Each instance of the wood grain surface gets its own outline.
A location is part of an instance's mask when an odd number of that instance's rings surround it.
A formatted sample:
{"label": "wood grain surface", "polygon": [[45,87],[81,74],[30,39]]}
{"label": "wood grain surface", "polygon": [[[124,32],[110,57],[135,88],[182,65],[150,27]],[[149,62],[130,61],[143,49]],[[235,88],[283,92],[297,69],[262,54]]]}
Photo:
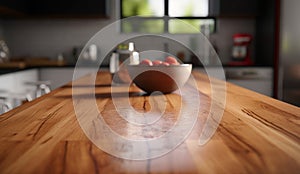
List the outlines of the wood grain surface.
{"label": "wood grain surface", "polygon": [[[296,107],[226,82],[227,94],[225,110],[220,124],[216,132],[210,141],[201,147],[198,143],[199,137],[209,113],[212,100],[210,83],[206,75],[194,70],[193,75],[197,82],[200,101],[200,110],[197,122],[188,138],[174,150],[158,158],[139,161],[117,158],[101,150],[88,139],[78,123],[73,106],[72,95],[72,82],[50,93],[0,116],[0,173],[131,173],[260,173],[300,173],[300,108]],[[95,96],[91,95],[94,86],[88,83],[93,75],[86,76],[74,82],[74,87],[82,99],[82,104],[87,104],[82,113],[88,115],[91,111],[88,101],[95,99],[98,109],[105,121],[113,131],[123,136],[136,139],[151,138],[160,136],[170,129],[177,119],[180,106],[180,97],[175,93],[164,95],[166,99],[166,114],[157,122],[158,126],[147,132],[141,127],[132,125],[120,117],[114,107],[111,96],[111,75],[107,72],[99,72],[96,79],[95,90]],[[136,86],[130,86],[129,91],[121,86],[118,88],[120,93],[119,97],[121,101],[124,93],[129,93],[131,106],[140,112],[146,112],[151,109],[149,97],[144,95]],[[215,80],[211,82],[217,84],[222,81]]]}

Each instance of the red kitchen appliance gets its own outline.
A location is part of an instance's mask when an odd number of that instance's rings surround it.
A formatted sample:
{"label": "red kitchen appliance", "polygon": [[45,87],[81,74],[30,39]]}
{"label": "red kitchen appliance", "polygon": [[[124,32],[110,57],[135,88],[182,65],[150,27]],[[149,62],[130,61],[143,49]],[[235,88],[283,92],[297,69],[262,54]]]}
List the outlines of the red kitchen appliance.
{"label": "red kitchen appliance", "polygon": [[250,34],[238,33],[233,35],[233,42],[234,42],[232,50],[232,60],[229,64],[229,65],[236,66],[242,66],[253,65],[253,61],[251,60],[250,53],[250,45],[252,40],[252,36]]}

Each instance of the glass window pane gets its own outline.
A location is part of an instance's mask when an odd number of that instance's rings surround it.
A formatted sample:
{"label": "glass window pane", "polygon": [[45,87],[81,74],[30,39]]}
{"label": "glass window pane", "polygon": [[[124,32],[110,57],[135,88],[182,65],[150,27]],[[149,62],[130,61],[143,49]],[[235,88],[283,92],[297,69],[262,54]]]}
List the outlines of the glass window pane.
{"label": "glass window pane", "polygon": [[169,16],[174,17],[204,17],[208,16],[208,0],[180,0],[169,0]]}
{"label": "glass window pane", "polygon": [[154,17],[160,17],[164,16],[164,0],[122,0],[122,16],[124,17],[135,16]]}
{"label": "glass window pane", "polygon": [[173,19],[169,20],[169,33],[176,34],[184,34],[199,33],[201,28],[201,25],[209,25],[210,29],[210,32],[213,33],[215,28],[215,21],[212,19],[185,19],[181,20],[177,19]]}
{"label": "glass window pane", "polygon": [[125,33],[153,33],[151,34],[158,33],[163,33],[164,31],[164,20],[162,19],[142,19],[138,20],[137,19],[133,20],[128,20],[122,21],[122,32]]}

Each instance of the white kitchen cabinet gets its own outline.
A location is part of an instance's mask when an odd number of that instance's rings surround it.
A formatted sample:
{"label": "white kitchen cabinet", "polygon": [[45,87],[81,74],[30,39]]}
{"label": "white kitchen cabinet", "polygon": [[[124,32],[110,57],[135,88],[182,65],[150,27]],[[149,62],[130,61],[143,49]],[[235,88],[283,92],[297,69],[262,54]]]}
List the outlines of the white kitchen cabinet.
{"label": "white kitchen cabinet", "polygon": [[70,68],[72,67],[68,68],[40,68],[39,74],[40,80],[44,81],[49,80],[51,83],[51,89],[55,89],[67,83],[72,80],[74,68]]}
{"label": "white kitchen cabinet", "polygon": [[206,67],[205,69],[203,68],[198,68],[196,69],[202,72],[202,73],[207,74],[207,75],[212,77],[215,78],[222,80],[223,80],[227,79],[225,77],[225,73],[223,68],[221,67]]}
{"label": "white kitchen cabinet", "polygon": [[30,90],[34,90],[35,87],[34,86],[30,86],[25,84],[27,82],[34,82],[38,81],[38,69],[27,69],[29,70],[24,70],[6,74],[2,75],[0,75],[0,90],[4,90],[8,92],[15,93],[25,93],[29,91]]}
{"label": "white kitchen cabinet", "polygon": [[[209,73],[209,75],[215,78],[221,79],[234,84],[257,92],[268,96],[272,96],[273,94],[273,71],[271,67],[226,67],[222,68],[212,67],[207,67],[206,69]],[[208,74],[203,67],[198,69],[204,73]],[[225,73],[225,78],[222,77],[223,73]]]}
{"label": "white kitchen cabinet", "polygon": [[[8,98],[4,101],[9,102],[12,107],[16,107],[20,105],[25,98],[29,95],[33,96],[37,87],[33,85],[26,84],[26,82],[48,81],[51,81],[51,90],[55,89],[71,81],[72,81],[74,68],[75,67],[65,68],[45,68],[22,70],[15,72],[0,75],[0,96]],[[91,68],[78,68],[78,78],[83,76],[95,70]],[[12,96],[19,96],[16,99]]]}
{"label": "white kitchen cabinet", "polygon": [[256,79],[246,80],[248,79],[240,80],[236,80],[228,79],[227,81],[229,82],[243,87],[257,92],[268,96],[272,96],[273,94],[273,90],[272,84],[273,86],[271,79],[266,80],[262,79]]}
{"label": "white kitchen cabinet", "polygon": [[[2,97],[6,98],[5,100],[0,102],[4,102],[8,104],[13,108],[18,106],[22,104],[22,103],[31,92],[35,91],[35,86],[26,85],[26,82],[34,82],[38,81],[38,69],[27,69],[29,70],[24,70],[6,74],[0,75],[0,97]],[[0,113],[4,112],[0,109]]]}
{"label": "white kitchen cabinet", "polygon": [[268,96],[273,96],[273,69],[270,67],[250,67],[246,68],[225,68],[227,82],[229,82],[243,87],[257,92]]}
{"label": "white kitchen cabinet", "polygon": [[[74,69],[73,67],[67,67],[65,68],[41,68],[39,72],[40,81],[41,80],[47,80],[51,81],[51,89],[55,89],[62,86],[71,81],[72,81],[73,77]],[[88,74],[94,70],[95,69],[89,68],[77,68],[77,69],[79,76],[80,77],[81,77]]]}

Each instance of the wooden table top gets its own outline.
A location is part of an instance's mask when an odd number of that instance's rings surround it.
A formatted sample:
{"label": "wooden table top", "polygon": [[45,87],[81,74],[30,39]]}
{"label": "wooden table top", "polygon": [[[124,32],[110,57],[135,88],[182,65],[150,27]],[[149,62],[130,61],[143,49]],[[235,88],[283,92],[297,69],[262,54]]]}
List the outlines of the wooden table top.
{"label": "wooden table top", "polygon": [[[234,85],[227,82],[226,105],[221,122],[212,138],[204,145],[199,145],[199,137],[209,113],[212,100],[210,84],[206,75],[193,70],[193,75],[197,83],[200,101],[199,113],[197,121],[187,139],[174,150],[162,156],[153,159],[143,160],[127,160],[115,157],[101,150],[91,142],[79,125],[73,106],[72,93],[72,82],[66,85],[0,116],[0,173],[143,173],[290,173],[300,173],[300,108]],[[177,120],[180,96],[175,93],[164,95],[166,102],[166,116],[162,117],[155,129],[142,132],[143,128],[131,124],[119,117],[113,104],[111,96],[111,76],[106,72],[99,72],[96,79],[95,90],[96,104],[102,117],[112,130],[125,137],[134,138],[150,138],[163,135]],[[141,95],[141,91],[136,86],[130,86],[129,99],[132,107],[142,113],[150,110],[149,96]],[[83,104],[90,100],[94,100],[91,91],[95,88],[87,83],[92,74],[76,81],[75,89],[79,91],[82,98],[79,102]],[[91,107],[86,103],[86,109],[81,111],[83,115],[88,115]],[[123,86],[118,86],[119,92],[128,93]],[[211,82],[218,85],[219,80],[215,80]],[[120,101],[123,96],[119,94]],[[213,109],[211,114],[216,114]],[[133,152],[135,149],[127,149]],[[101,131],[96,134],[101,135]]]}

